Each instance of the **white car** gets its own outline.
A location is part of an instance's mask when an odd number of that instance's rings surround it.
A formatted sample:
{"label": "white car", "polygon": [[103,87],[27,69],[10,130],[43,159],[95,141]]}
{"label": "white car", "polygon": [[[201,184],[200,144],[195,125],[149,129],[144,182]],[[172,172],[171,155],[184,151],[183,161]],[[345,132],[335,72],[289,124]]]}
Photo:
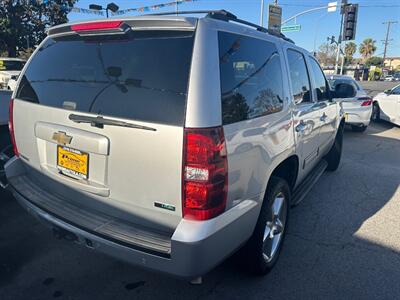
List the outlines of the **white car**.
{"label": "white car", "polygon": [[14,91],[16,87],[18,78],[18,75],[12,75],[9,81],[8,80],[7,89],[8,90]]}
{"label": "white car", "polygon": [[25,60],[17,58],[1,58],[0,56],[0,89],[7,89],[9,80],[10,80],[12,76],[18,76],[23,67],[25,63]]}
{"label": "white car", "polygon": [[393,123],[400,126],[400,85],[398,85],[393,88],[385,91],[376,95],[373,100],[373,107],[372,120],[376,121],[381,120],[385,120]]}
{"label": "white car", "polygon": [[389,81],[390,82],[395,80],[393,76],[391,75],[389,75],[385,77],[384,80],[385,81]]}
{"label": "white car", "polygon": [[351,125],[352,130],[358,132],[364,132],[369,125],[372,113],[372,100],[359,84],[351,77],[347,76],[339,75],[332,75],[327,78],[333,90],[337,84],[344,83],[350,84],[356,89],[356,93],[355,97],[342,99],[342,106],[345,113],[345,123]]}

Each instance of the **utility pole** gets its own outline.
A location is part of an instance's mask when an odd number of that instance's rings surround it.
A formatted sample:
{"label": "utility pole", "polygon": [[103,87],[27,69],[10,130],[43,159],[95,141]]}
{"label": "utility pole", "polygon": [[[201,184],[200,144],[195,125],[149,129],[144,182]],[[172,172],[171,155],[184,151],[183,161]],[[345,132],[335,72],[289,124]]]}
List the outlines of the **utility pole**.
{"label": "utility pole", "polygon": [[398,23],[398,21],[387,21],[382,23],[383,24],[387,24],[387,28],[386,35],[384,42],[384,49],[383,60],[382,64],[384,67],[384,63],[386,58],[387,51],[387,47],[389,43],[390,39],[389,41],[389,34],[391,25],[394,24]]}

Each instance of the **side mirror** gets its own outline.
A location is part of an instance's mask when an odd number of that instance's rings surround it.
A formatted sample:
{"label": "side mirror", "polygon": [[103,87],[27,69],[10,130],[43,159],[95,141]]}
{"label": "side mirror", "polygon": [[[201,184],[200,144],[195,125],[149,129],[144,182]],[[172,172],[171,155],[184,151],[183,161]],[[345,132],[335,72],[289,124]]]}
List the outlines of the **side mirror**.
{"label": "side mirror", "polygon": [[391,90],[389,89],[385,90],[384,91],[385,94],[390,95],[391,94]]}
{"label": "side mirror", "polygon": [[334,98],[351,98],[355,96],[356,95],[356,91],[352,84],[345,83],[338,83],[335,87],[334,93]]}

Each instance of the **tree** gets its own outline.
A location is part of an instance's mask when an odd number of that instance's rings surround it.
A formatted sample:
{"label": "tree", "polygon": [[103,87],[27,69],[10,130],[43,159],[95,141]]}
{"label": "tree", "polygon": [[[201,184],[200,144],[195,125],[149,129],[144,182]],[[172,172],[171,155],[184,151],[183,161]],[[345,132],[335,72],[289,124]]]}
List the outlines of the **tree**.
{"label": "tree", "polygon": [[353,42],[348,42],[345,47],[345,51],[346,61],[351,62],[353,60],[353,56],[357,49],[357,45]]}
{"label": "tree", "polygon": [[317,54],[317,58],[321,65],[325,66],[329,65],[333,65],[335,64],[336,56],[336,52],[337,46],[334,44],[325,43],[320,46],[318,51]]}
{"label": "tree", "polygon": [[359,49],[360,54],[361,54],[364,59],[365,60],[369,58],[373,55],[377,48],[375,45],[376,41],[371,38],[366,38],[368,39],[364,39],[364,41],[360,44]]}
{"label": "tree", "polygon": [[365,61],[365,66],[367,67],[374,66],[378,66],[382,65],[383,61],[383,59],[384,58],[373,56],[369,58]]}
{"label": "tree", "polygon": [[5,51],[12,57],[17,56],[18,52],[23,51],[28,48],[31,48],[39,44],[46,36],[45,30],[51,26],[67,22],[68,7],[72,7],[76,0],[45,0],[41,1],[37,0],[30,1],[16,0],[0,0],[0,52]]}

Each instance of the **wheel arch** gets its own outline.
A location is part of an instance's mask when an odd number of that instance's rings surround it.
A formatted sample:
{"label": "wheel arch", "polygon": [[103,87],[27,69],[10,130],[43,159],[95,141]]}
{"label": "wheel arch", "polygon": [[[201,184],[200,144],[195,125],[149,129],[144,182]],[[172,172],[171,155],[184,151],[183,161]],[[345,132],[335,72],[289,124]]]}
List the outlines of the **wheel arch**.
{"label": "wheel arch", "polygon": [[272,177],[278,177],[283,179],[286,180],[292,192],[294,188],[297,180],[299,168],[299,159],[297,155],[292,155],[283,160],[282,162],[278,164],[272,172],[269,178],[267,185],[267,188],[270,183]]}

